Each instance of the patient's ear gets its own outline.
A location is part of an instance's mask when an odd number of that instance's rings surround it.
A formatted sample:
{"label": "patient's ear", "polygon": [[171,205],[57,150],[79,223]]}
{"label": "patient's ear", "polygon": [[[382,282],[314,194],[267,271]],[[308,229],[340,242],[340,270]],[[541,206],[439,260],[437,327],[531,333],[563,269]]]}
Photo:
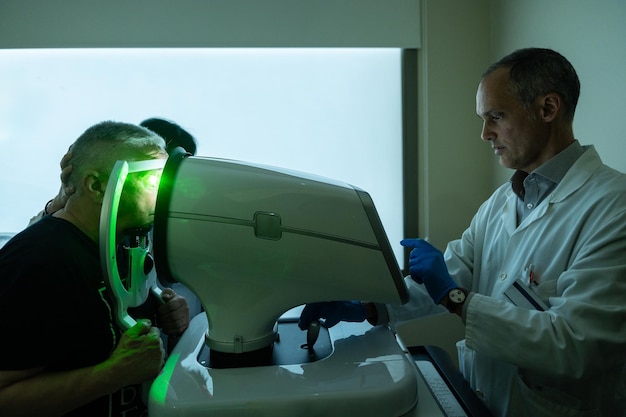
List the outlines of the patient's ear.
{"label": "patient's ear", "polygon": [[93,201],[101,203],[103,200],[106,184],[101,177],[97,171],[90,170],[86,172],[83,180],[83,184],[85,191]]}

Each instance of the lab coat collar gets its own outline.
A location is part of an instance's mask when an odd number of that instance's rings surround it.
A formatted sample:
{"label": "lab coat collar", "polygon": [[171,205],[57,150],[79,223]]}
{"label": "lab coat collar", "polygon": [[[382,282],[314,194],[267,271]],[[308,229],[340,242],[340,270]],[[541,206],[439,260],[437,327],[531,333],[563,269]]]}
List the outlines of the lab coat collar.
{"label": "lab coat collar", "polygon": [[577,190],[587,181],[596,170],[602,166],[602,162],[597,152],[593,146],[584,146],[585,151],[567,172],[562,180],[548,198],[549,203],[560,203]]}
{"label": "lab coat collar", "polygon": [[548,209],[549,205],[559,203],[565,200],[573,193],[581,187],[602,164],[602,162],[597,152],[593,146],[584,146],[585,151],[575,163],[574,163],[554,190],[533,212],[529,214],[519,226],[517,226],[516,200],[518,197],[510,187],[506,196],[506,200],[502,210],[502,214],[501,218],[504,226],[509,235],[524,230],[533,223],[544,216]]}

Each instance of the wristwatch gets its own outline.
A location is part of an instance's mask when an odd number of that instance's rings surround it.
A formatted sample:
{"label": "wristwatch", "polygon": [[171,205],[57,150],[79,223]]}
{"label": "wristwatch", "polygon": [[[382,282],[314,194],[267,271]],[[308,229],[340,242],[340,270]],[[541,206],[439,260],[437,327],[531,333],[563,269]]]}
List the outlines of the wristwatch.
{"label": "wristwatch", "polygon": [[461,315],[463,305],[466,300],[467,296],[467,291],[462,288],[455,288],[450,290],[448,294],[446,306],[448,310],[452,313],[456,314]]}

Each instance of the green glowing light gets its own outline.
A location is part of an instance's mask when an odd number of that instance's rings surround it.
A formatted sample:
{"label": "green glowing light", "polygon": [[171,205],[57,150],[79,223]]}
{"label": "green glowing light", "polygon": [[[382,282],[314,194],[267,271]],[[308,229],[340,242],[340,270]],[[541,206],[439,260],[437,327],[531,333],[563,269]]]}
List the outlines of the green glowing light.
{"label": "green glowing light", "polygon": [[160,172],[159,174],[155,173],[153,173],[149,175],[146,180],[148,185],[152,187],[154,187],[158,185],[160,180]]}
{"label": "green glowing light", "polygon": [[175,368],[180,356],[178,353],[170,355],[163,368],[160,375],[156,378],[151,387],[150,392],[150,400],[160,405],[164,405],[166,400],[168,388]]}

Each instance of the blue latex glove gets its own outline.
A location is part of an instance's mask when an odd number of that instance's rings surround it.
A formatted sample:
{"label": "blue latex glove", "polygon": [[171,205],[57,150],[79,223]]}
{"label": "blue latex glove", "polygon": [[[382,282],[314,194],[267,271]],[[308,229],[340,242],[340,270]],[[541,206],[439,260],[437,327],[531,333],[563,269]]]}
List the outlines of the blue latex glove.
{"label": "blue latex glove", "polygon": [[355,301],[334,301],[332,302],[323,302],[307,304],[304,308],[299,319],[298,325],[301,330],[307,330],[312,322],[318,320],[323,319],[322,324],[324,327],[329,328],[335,325],[341,321],[356,322],[362,322],[367,318],[367,314],[365,308],[361,302]]}
{"label": "blue latex glove", "polygon": [[401,246],[413,248],[410,254],[409,262],[410,274],[413,280],[420,284],[424,284],[429,294],[435,303],[439,304],[444,297],[453,289],[459,287],[449,274],[441,252],[423,239],[405,239],[401,241]]}

